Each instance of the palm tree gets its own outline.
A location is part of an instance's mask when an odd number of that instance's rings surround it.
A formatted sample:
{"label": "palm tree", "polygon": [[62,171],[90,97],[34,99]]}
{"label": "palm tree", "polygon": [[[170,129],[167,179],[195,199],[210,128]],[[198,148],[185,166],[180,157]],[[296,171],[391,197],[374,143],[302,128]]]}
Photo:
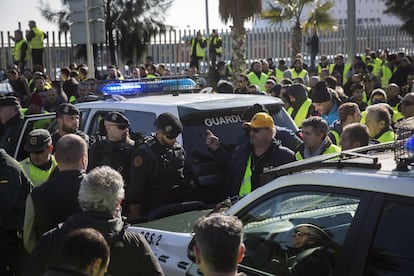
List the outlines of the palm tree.
{"label": "palm tree", "polygon": [[[302,32],[315,29],[321,32],[334,30],[337,28],[335,24],[336,20],[329,14],[329,10],[334,6],[334,2],[331,0],[327,0],[323,3],[319,0],[315,1],[311,0],[280,0],[273,3],[275,4],[269,3],[270,8],[262,13],[262,18],[269,21],[272,24],[280,24],[284,22],[292,22],[292,37],[291,41],[292,49],[291,55],[293,59],[296,55],[296,54],[301,52],[302,46]],[[305,6],[309,6],[313,9],[303,21],[302,16]]]}
{"label": "palm tree", "polygon": [[234,25],[231,27],[232,45],[232,54],[233,80],[237,79],[237,76],[243,71],[245,67],[246,37],[246,30],[244,26],[244,23],[249,20],[252,20],[256,15],[260,15],[262,11],[262,0],[219,0],[219,14],[221,19],[227,24],[231,19]]}
{"label": "palm tree", "polygon": [[[116,64],[116,43],[117,41],[122,59],[131,59],[136,61],[144,55],[151,36],[172,28],[164,24],[164,13],[171,5],[173,0],[105,0],[105,24],[111,61],[112,64]],[[59,11],[52,11],[47,0],[40,0],[41,7],[40,9],[43,16],[51,22],[59,24],[60,31],[68,31],[70,27],[70,17],[69,0],[62,0],[63,9]]]}

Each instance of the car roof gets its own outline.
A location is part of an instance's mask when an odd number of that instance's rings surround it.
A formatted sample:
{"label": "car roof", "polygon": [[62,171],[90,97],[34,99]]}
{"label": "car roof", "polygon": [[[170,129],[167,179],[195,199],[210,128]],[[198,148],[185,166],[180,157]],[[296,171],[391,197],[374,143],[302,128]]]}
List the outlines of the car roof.
{"label": "car roof", "polygon": [[134,110],[138,108],[144,111],[156,107],[163,107],[165,110],[176,109],[176,106],[190,106],[197,109],[207,109],[230,108],[236,106],[247,107],[255,103],[284,105],[281,99],[274,97],[259,95],[226,94],[212,93],[208,94],[200,93],[191,93],[186,94],[179,94],[177,97],[170,94],[166,95],[156,95],[128,98],[119,97],[119,100],[112,99],[81,103],[77,104],[80,109],[89,108],[109,108],[116,108],[128,110]]}
{"label": "car roof", "polygon": [[[339,188],[373,192],[410,197],[414,198],[414,167],[409,165],[408,170],[398,170],[395,155],[393,148],[394,143],[392,143],[364,147],[354,150],[326,155],[319,156],[294,162],[266,171],[265,174],[269,174],[278,177],[247,195],[244,200],[238,202],[229,209],[229,213],[235,213],[243,206],[277,189],[299,185],[304,186],[310,186],[337,187]],[[359,152],[366,152],[364,155]],[[377,153],[375,149],[379,150]]]}

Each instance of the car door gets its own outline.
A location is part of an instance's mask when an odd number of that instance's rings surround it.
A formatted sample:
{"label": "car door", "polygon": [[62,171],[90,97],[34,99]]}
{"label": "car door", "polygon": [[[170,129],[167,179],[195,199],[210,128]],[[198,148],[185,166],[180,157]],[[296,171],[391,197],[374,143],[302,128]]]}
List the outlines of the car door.
{"label": "car door", "polygon": [[[250,204],[236,214],[242,221],[244,226],[244,237],[243,241],[246,247],[245,257],[239,267],[239,271],[252,275],[335,275],[337,270],[341,270],[345,259],[350,259],[348,252],[354,248],[357,235],[350,234],[358,233],[364,219],[372,197],[370,193],[346,189],[312,186],[292,186],[269,193]],[[298,229],[303,225],[309,225],[317,230],[318,241],[302,247],[297,246]],[[301,230],[303,235],[309,234],[309,231]]]}
{"label": "car door", "polygon": [[371,205],[359,237],[357,241],[354,253],[346,266],[347,270],[346,274],[337,274],[340,275],[372,275],[391,276],[414,275],[414,256],[413,252],[414,244],[414,238],[412,238],[412,231],[414,228],[414,221],[411,216],[414,212],[414,201],[412,197],[396,195],[380,194],[376,194]]}
{"label": "car door", "polygon": [[13,155],[18,161],[22,160],[28,156],[28,155],[23,149],[26,142],[26,138],[29,132],[36,128],[44,128],[48,130],[52,134],[57,128],[57,124],[55,118],[55,113],[48,113],[45,114],[28,115],[24,117],[24,120],[17,143],[15,151]]}

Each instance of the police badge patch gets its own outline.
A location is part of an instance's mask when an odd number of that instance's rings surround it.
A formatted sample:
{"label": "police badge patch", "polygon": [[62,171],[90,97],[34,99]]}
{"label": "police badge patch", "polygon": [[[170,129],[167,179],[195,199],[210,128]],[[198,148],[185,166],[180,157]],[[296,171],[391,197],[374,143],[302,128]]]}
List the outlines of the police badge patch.
{"label": "police badge patch", "polygon": [[31,145],[36,145],[37,143],[37,137],[31,137],[29,142],[30,142]]}
{"label": "police badge patch", "polygon": [[63,109],[63,113],[65,113],[65,114],[69,112],[69,106],[65,106]]}
{"label": "police badge patch", "polygon": [[111,121],[116,122],[117,120],[117,115],[115,112],[113,115],[112,113]]}
{"label": "police badge patch", "polygon": [[164,130],[166,133],[170,133],[172,130],[173,129],[171,125],[168,125],[164,127]]}
{"label": "police badge patch", "polygon": [[134,158],[133,163],[134,167],[140,167],[142,165],[143,161],[142,157],[139,155],[138,155]]}

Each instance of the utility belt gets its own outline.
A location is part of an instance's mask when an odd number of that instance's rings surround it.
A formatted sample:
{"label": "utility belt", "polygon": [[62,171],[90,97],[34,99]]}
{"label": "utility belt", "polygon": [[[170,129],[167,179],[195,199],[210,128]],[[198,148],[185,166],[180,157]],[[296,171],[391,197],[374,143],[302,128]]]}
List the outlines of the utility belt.
{"label": "utility belt", "polygon": [[0,229],[0,237],[6,237],[11,238],[15,240],[23,240],[23,229]]}

